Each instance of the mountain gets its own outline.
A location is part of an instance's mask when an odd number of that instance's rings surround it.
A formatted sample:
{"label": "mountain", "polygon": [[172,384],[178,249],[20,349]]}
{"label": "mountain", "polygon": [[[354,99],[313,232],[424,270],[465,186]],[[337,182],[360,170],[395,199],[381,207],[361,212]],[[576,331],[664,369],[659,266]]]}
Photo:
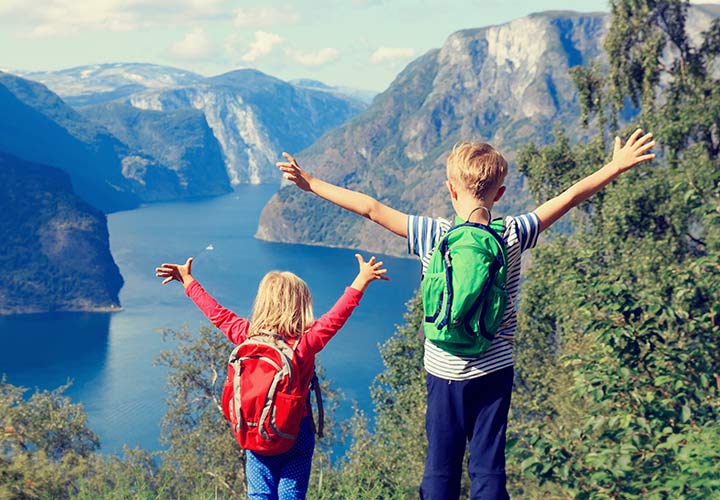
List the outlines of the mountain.
{"label": "mountain", "polygon": [[[598,59],[602,53],[602,41],[607,28],[607,14],[582,14],[570,12],[546,12],[518,19],[506,24],[456,32],[449,37],[442,48],[430,51],[410,63],[385,92],[377,96],[367,110],[324,136],[305,151],[294,150],[299,162],[321,178],[348,188],[359,190],[406,211],[448,216],[452,213],[444,185],[445,176],[444,161],[446,153],[460,140],[474,140],[492,143],[511,161],[518,146],[530,141],[541,143],[549,141],[556,122],[571,130],[578,130],[579,109],[574,85],[568,73],[569,68]],[[406,253],[405,242],[363,219],[290,186],[282,189],[268,202],[261,215],[257,237],[275,241],[343,246],[401,255]],[[512,167],[507,181],[508,193],[498,206],[495,215],[527,209],[528,200],[516,171]]]}
{"label": "mountain", "polygon": [[74,107],[101,104],[124,98],[134,93],[150,89],[159,89],[191,84],[204,79],[202,75],[181,69],[153,64],[133,63],[110,63],[104,64],[82,66],[56,71],[19,72],[20,76],[42,83],[62,97],[65,102]]}
{"label": "mountain", "polygon": [[231,191],[222,151],[202,112],[194,109],[182,109],[165,112],[139,109],[123,103],[108,103],[78,109],[82,114],[107,128],[111,133],[143,157],[151,158],[165,169],[154,173],[148,172],[145,164],[136,161],[132,168],[126,168],[123,174],[138,181],[139,186],[134,191],[145,201],[167,200],[199,196],[219,195]]}
{"label": "mountain", "polygon": [[[472,140],[491,143],[510,160],[510,172],[506,180],[507,192],[494,211],[494,216],[520,212],[533,207],[512,161],[518,148],[527,143],[544,144],[550,142],[555,127],[562,127],[572,140],[583,140],[589,132],[580,126],[577,93],[568,71],[571,67],[604,61],[603,42],[609,22],[609,14],[552,11],[535,14],[500,25],[460,31],[451,35],[440,49],[432,50],[410,63],[385,92],[377,96],[367,110],[324,136],[304,151],[290,151],[306,169],[330,182],[367,193],[398,209],[438,216],[450,216],[452,212],[444,184],[446,155],[457,141]],[[274,241],[348,247],[406,256],[406,242],[371,223],[291,186],[280,190],[264,207],[256,234],[258,238]],[[720,14],[720,5],[701,5],[690,8],[687,29],[691,37],[705,31]]]}
{"label": "mountain", "polygon": [[365,108],[364,104],[355,99],[322,90],[298,87],[255,70],[245,69],[230,72],[181,87],[146,91],[130,95],[124,102],[140,109],[169,112],[187,109],[197,109],[202,111],[222,149],[228,175],[232,184],[275,182],[281,177],[274,165],[283,150],[300,150],[310,145],[326,131],[339,125]]}
{"label": "mountain", "polygon": [[117,310],[120,306],[118,296],[123,280],[110,253],[106,217],[102,212],[83,201],[73,192],[69,176],[57,168],[26,161],[0,152],[0,169],[3,181],[0,185],[0,236],[3,242],[3,250],[0,254],[0,314],[29,313],[60,311],[80,311]]}
{"label": "mountain", "polygon": [[111,211],[132,208],[138,205],[140,199],[132,193],[132,183],[122,175],[123,157],[128,155],[127,147],[106,130],[84,118],[44,85],[0,71],[0,152],[9,153],[30,161],[58,167],[70,174],[76,193],[91,204],[105,211]]}
{"label": "mountain", "polygon": [[70,174],[76,192],[85,200],[106,212],[137,207],[141,201],[153,201],[222,194],[231,190],[219,146],[202,114],[191,110],[167,114],[144,112],[122,105],[108,104],[74,109],[42,84],[5,73],[0,73],[0,109],[6,119],[0,121],[0,150],[28,160],[59,167]]}
{"label": "mountain", "polygon": [[289,83],[297,87],[319,90],[342,96],[346,96],[358,100],[366,105],[369,105],[378,93],[374,91],[345,87],[331,86],[319,81],[310,79],[297,79],[289,81]]}
{"label": "mountain", "polygon": [[[90,120],[107,129],[128,145],[125,175],[133,181],[133,190],[146,202],[176,196],[214,194],[229,189],[227,178],[232,184],[274,182],[280,178],[274,166],[282,149],[304,149],[327,131],[365,109],[372,94],[358,90],[332,87],[310,80],[288,83],[255,70],[239,70],[209,78],[177,68],[147,64],[116,63],[73,68],[61,71],[23,73],[27,77],[45,83]],[[209,126],[221,150],[226,173],[216,175],[216,147],[206,135]],[[193,110],[202,112],[207,123],[203,124]],[[133,113],[127,105],[138,109],[150,113]],[[198,147],[202,144],[209,150],[203,154]],[[191,182],[205,179],[207,186]],[[178,118],[192,118],[183,124]],[[178,133],[165,134],[168,128]],[[166,147],[158,147],[163,140]]]}

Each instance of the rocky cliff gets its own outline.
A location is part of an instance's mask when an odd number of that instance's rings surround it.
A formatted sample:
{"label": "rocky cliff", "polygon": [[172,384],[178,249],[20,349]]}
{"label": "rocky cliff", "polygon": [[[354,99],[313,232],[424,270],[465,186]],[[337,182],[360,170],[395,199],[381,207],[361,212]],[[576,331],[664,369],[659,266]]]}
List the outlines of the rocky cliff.
{"label": "rocky cliff", "polygon": [[[579,113],[575,89],[568,72],[569,68],[600,58],[608,15],[565,12],[548,12],[533,15],[502,25],[462,31],[452,34],[440,49],[430,51],[411,63],[365,112],[327,134],[297,156],[301,164],[323,179],[370,194],[391,205],[410,212],[418,211],[432,215],[450,215],[450,209],[444,185],[444,158],[454,143],[461,140],[489,141],[512,160],[516,147],[530,141],[541,143],[549,141],[556,123],[576,131]],[[348,214],[291,186],[280,190],[264,208],[257,233],[259,238],[277,241],[355,247],[377,252],[405,254],[405,242],[359,217]],[[509,193],[497,208],[495,216],[526,208],[528,201],[522,189],[522,181],[512,170],[508,180]]]}
{"label": "rocky cliff", "polygon": [[[144,201],[170,200],[190,197],[220,195],[231,190],[222,151],[202,112],[194,109],[182,109],[165,112],[139,109],[123,103],[109,103],[77,109],[88,118],[101,124],[139,155],[133,162],[125,161],[123,171],[125,177],[135,180],[137,184],[134,190]],[[162,169],[149,170],[146,165],[152,162],[162,165]]]}
{"label": "rocky cliff", "polygon": [[309,146],[326,131],[341,124],[366,107],[361,101],[334,93],[293,85],[255,70],[236,70],[194,84],[170,89],[146,91],[130,96],[126,101],[136,108],[166,112],[184,109],[202,110],[223,151],[227,172],[232,184],[278,181],[279,175],[274,165],[282,151],[286,149],[298,150]]}

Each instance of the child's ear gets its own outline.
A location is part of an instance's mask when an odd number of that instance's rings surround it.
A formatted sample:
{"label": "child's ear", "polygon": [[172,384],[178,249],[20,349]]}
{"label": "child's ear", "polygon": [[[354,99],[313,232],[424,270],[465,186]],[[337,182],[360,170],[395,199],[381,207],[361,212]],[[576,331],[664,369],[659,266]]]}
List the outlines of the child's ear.
{"label": "child's ear", "polygon": [[457,200],[457,192],[454,188],[450,180],[448,180],[450,179],[446,180],[446,185],[451,196],[451,199],[455,200],[456,198]]}
{"label": "child's ear", "polygon": [[494,202],[496,202],[500,200],[500,199],[504,194],[506,190],[506,188],[503,184],[498,190],[494,199]]}

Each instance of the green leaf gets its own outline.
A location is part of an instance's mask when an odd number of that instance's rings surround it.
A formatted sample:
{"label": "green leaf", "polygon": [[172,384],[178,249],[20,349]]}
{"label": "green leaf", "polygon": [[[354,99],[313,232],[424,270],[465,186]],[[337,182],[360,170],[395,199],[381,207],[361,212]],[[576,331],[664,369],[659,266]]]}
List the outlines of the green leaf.
{"label": "green leaf", "polygon": [[520,467],[523,472],[525,472],[532,467],[537,464],[538,464],[538,462],[535,456],[530,456],[521,462]]}
{"label": "green leaf", "polygon": [[688,422],[692,416],[692,412],[689,406],[687,405],[683,405],[681,412],[681,420],[684,422]]}

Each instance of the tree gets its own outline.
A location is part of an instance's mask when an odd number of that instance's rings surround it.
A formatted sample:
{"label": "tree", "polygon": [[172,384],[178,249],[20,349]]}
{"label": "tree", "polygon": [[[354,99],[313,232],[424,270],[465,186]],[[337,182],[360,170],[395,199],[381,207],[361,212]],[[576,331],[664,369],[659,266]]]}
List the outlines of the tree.
{"label": "tree", "polygon": [[534,253],[534,261],[524,286],[518,336],[518,384],[513,411],[517,444],[512,450],[516,493],[522,496],[554,496],[564,498],[699,498],[712,495],[720,485],[711,468],[717,458],[720,325],[720,274],[718,238],[720,215],[720,171],[717,152],[720,145],[720,83],[714,75],[720,43],[720,23],[714,22],[699,45],[691,44],[685,30],[688,6],[685,1],[611,1],[612,22],[605,46],[610,64],[606,78],[595,67],[575,70],[585,118],[598,134],[588,145],[571,146],[560,132],[554,145],[539,149],[529,145],[518,159],[535,197],[545,199],[608,159],[601,145],[631,109],[638,115],[632,120],[656,135],[661,153],[654,166],[629,173],[583,206],[575,217],[573,234],[559,235]]}
{"label": "tree", "polygon": [[37,392],[27,399],[22,398],[28,389],[8,384],[3,376],[0,382],[0,420],[2,424],[0,444],[0,498],[27,499],[52,498],[61,499],[70,498],[75,490],[75,482],[91,470],[90,459],[99,446],[98,438],[87,426],[87,417],[81,405],[74,404],[64,395],[67,385],[52,391]]}
{"label": "tree", "polygon": [[165,336],[175,344],[174,349],[160,353],[157,362],[167,367],[169,371],[166,384],[168,409],[163,419],[163,442],[168,448],[162,455],[162,467],[171,470],[176,479],[175,484],[176,494],[184,497],[203,489],[220,492],[220,498],[238,498],[245,494],[244,454],[233,438],[229,424],[225,419],[219,406],[219,396],[226,370],[226,362],[230,352],[228,341],[221,333],[209,326],[201,327],[198,335],[193,335],[187,330],[173,330],[165,332]]}

